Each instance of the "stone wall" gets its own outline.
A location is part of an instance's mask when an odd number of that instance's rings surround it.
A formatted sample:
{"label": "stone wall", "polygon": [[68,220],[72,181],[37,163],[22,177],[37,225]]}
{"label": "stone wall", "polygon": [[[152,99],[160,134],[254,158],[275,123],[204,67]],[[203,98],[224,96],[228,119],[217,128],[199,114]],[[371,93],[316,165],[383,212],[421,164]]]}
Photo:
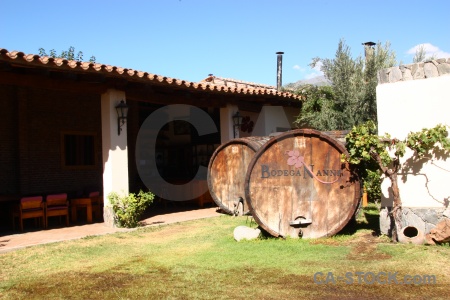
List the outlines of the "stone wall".
{"label": "stone wall", "polygon": [[378,84],[393,83],[400,81],[405,81],[421,79],[437,77],[448,74],[450,74],[450,58],[442,58],[434,60],[398,66],[386,69],[379,71],[378,76]]}
{"label": "stone wall", "polygon": [[[402,227],[411,226],[416,227],[420,231],[425,234],[429,233],[438,223],[442,221],[446,218],[450,218],[450,209],[446,208],[420,208],[402,207]],[[393,224],[391,224],[388,212],[388,208],[384,207],[380,211],[380,231],[382,234],[389,235],[392,229]]]}

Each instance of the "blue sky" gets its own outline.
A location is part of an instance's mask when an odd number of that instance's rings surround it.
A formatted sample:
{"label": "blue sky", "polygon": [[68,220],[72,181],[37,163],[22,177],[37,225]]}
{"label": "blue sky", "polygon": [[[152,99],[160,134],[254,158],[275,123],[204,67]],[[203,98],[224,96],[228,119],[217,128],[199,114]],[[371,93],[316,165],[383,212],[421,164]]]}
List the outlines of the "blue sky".
{"label": "blue sky", "polygon": [[0,48],[36,54],[41,47],[47,50],[55,49],[58,53],[72,46],[84,53],[85,61],[94,54],[97,62],[195,82],[206,78],[209,73],[222,77],[272,85],[276,85],[276,51],[283,51],[283,85],[320,74],[308,66],[313,57],[333,58],[340,38],[344,39],[351,49],[353,56],[363,55],[362,42],[371,41],[384,43],[389,41],[397,56],[397,60],[406,64],[412,62],[415,46],[426,43],[428,51],[440,57],[450,57],[449,19],[450,1],[387,0],[366,1],[360,0],[318,0],[314,1],[296,0],[136,0],[22,1],[18,2],[2,0],[0,11]]}

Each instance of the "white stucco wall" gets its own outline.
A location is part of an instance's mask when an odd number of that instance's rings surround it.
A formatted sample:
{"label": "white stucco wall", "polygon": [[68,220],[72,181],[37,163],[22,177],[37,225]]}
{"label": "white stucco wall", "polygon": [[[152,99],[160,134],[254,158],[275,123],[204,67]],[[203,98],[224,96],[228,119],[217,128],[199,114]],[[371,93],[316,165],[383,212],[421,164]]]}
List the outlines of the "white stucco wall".
{"label": "white stucco wall", "polygon": [[238,110],[241,116],[246,117],[250,117],[250,120],[254,122],[254,126],[252,132],[244,132],[240,130],[237,131],[238,135],[237,137],[260,136],[267,136],[281,129],[292,129],[293,123],[300,112],[299,108],[276,106],[264,106],[259,113],[255,112],[239,111],[238,107],[233,105],[229,105],[220,109],[221,135],[221,143],[224,143],[234,138],[233,131],[233,124],[232,117]]}
{"label": "white stucco wall", "polygon": [[129,190],[128,179],[128,159],[127,136],[127,124],[123,124],[120,136],[118,133],[118,119],[115,107],[122,100],[126,100],[124,91],[109,90],[105,93],[101,95],[101,101],[102,133],[103,173],[103,187],[105,208],[110,205],[107,195],[111,192],[116,192],[120,194],[128,194]]}
{"label": "white stucco wall", "polygon": [[[389,133],[393,137],[404,139],[410,131],[419,131],[423,128],[431,128],[440,123],[450,125],[450,74],[435,77],[416,79],[410,78],[406,81],[401,80],[393,83],[385,83],[377,85],[377,101],[379,134]],[[414,163],[408,173],[403,167],[399,180],[400,193],[404,207],[443,207],[446,200],[450,199],[450,158],[446,160],[433,158],[424,162],[424,164]],[[392,206],[392,200],[388,192],[390,181],[385,179],[382,186],[383,193],[382,206]],[[410,158],[414,153],[410,150],[402,161],[402,166],[404,167],[411,163]]]}
{"label": "white stucco wall", "polygon": [[426,127],[433,127],[439,123],[446,123],[450,124],[450,75],[439,77],[382,84],[377,86],[377,103],[379,130],[380,135],[388,131],[392,136],[401,137],[406,137],[410,131],[418,131]]}
{"label": "white stucco wall", "polygon": [[234,138],[234,129],[232,117],[238,110],[238,107],[234,105],[227,105],[227,106],[220,109],[220,117],[221,143],[225,143]]}
{"label": "white stucco wall", "polygon": [[279,129],[288,129],[292,128],[292,120],[290,123],[289,119],[292,119],[290,110],[288,115],[285,109],[280,106],[264,106],[261,111],[255,123],[255,125],[252,136],[267,136],[271,134],[279,131]]}

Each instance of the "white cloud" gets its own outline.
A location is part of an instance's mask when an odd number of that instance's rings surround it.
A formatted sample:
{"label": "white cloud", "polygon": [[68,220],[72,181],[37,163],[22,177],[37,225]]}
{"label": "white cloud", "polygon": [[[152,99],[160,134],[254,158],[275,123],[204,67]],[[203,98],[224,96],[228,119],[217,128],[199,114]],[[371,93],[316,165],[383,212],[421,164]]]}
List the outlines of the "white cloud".
{"label": "white cloud", "polygon": [[429,57],[433,56],[437,58],[448,58],[450,57],[450,53],[442,50],[440,48],[429,43],[422,43],[424,44],[419,44],[413,47],[407,51],[407,54],[414,55],[418,49],[423,46],[424,48],[426,57]]}
{"label": "white cloud", "polygon": [[293,68],[293,69],[299,71],[302,75],[301,74],[302,79],[310,79],[318,76],[322,76],[323,74],[323,72],[319,70],[322,66],[322,63],[319,61],[314,68],[304,67],[302,67],[298,65],[294,65]]}
{"label": "white cloud", "polygon": [[293,69],[301,71],[305,71],[306,70],[298,65],[294,65],[293,68]]}
{"label": "white cloud", "polygon": [[313,69],[314,70],[315,70],[323,74],[323,71],[322,73],[321,69],[323,65],[322,61],[318,61],[315,65]]}
{"label": "white cloud", "polygon": [[305,79],[310,79],[315,77],[322,76],[323,74],[323,72],[318,72],[314,71],[314,72],[309,73],[304,76]]}
{"label": "white cloud", "polygon": [[321,70],[322,65],[323,65],[321,61],[318,61],[314,67],[314,68],[311,69],[312,71],[304,76],[306,78],[304,79],[309,79],[320,76],[323,76],[324,74]]}

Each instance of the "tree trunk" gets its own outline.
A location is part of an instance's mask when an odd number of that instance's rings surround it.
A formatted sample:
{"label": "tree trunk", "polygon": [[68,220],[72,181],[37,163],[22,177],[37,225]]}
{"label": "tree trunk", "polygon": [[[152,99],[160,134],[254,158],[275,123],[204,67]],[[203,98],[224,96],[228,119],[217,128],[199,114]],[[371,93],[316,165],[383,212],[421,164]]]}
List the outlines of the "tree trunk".
{"label": "tree trunk", "polygon": [[402,219],[402,202],[400,197],[400,193],[398,185],[398,179],[397,172],[393,171],[386,172],[387,177],[391,180],[391,185],[393,197],[393,206],[390,215],[391,222],[395,223],[394,224],[392,234],[392,240],[397,243],[398,240],[398,235],[402,227],[401,223]]}
{"label": "tree trunk", "polygon": [[401,224],[402,216],[401,212],[402,208],[402,203],[399,190],[398,183],[398,176],[397,176],[399,168],[400,167],[398,158],[394,159],[393,164],[393,169],[389,169],[389,168],[383,165],[382,160],[379,154],[374,151],[371,151],[370,154],[372,157],[378,164],[383,173],[390,179],[393,197],[393,206],[390,212],[390,221],[394,224],[392,234],[392,240],[397,243],[398,239],[398,235],[401,229]]}

